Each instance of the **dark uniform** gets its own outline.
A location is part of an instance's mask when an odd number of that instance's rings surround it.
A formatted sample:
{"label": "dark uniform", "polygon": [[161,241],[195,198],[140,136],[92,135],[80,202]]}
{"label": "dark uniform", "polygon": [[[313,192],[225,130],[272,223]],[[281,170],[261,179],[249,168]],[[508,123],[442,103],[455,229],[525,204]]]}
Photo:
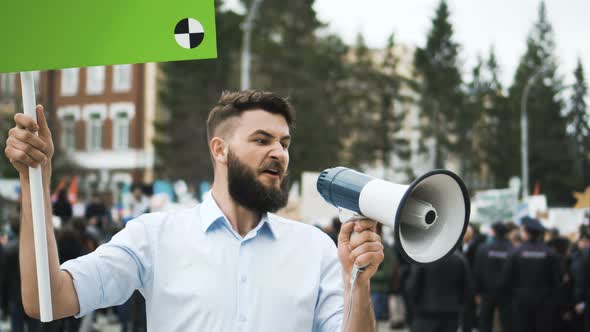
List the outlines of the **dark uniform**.
{"label": "dark uniform", "polygon": [[[562,273],[559,258],[555,252],[542,242],[526,241],[519,248],[513,249],[509,256],[503,278],[502,286],[512,298],[512,307],[513,331],[528,331],[532,332],[541,331],[554,332],[554,316],[556,308],[555,300],[561,281]],[[543,228],[538,220],[527,218],[522,221],[525,230],[537,232],[542,234]]]}
{"label": "dark uniform", "polygon": [[479,330],[482,332],[492,332],[494,313],[497,308],[500,316],[501,327],[503,332],[510,331],[510,318],[511,310],[509,297],[501,292],[499,281],[501,279],[509,254],[512,249],[512,245],[510,241],[504,238],[505,231],[500,229],[504,226],[495,225],[496,236],[492,243],[484,245],[480,247],[475,258],[475,265],[474,269],[476,293],[480,295],[481,300],[480,307],[480,323]]}
{"label": "dark uniform", "polygon": [[470,273],[466,260],[460,252],[456,251],[442,261],[431,264],[416,266],[412,266],[412,270],[408,280],[408,287],[414,303],[414,315],[410,330],[414,332],[456,332],[458,328],[460,315],[464,306],[466,297],[472,292]]}

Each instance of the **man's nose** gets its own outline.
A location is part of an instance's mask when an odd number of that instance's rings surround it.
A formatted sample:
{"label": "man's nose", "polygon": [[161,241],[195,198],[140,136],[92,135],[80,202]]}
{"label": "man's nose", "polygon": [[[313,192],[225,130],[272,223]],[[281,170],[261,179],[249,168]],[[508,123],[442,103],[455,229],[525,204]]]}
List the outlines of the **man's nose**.
{"label": "man's nose", "polygon": [[274,159],[281,160],[279,161],[284,161],[287,156],[288,152],[287,151],[280,142],[276,142],[278,143],[273,144],[269,156]]}

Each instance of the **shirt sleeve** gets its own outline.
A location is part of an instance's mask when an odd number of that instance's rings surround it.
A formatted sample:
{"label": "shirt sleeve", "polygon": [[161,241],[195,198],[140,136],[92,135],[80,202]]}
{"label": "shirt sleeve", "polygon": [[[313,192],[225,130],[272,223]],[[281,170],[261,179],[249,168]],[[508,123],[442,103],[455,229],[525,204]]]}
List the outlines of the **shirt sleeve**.
{"label": "shirt sleeve", "polygon": [[321,234],[322,248],[322,258],[321,273],[319,291],[314,318],[314,332],[332,332],[341,331],[344,312],[344,294],[341,265],[337,255],[337,249],[331,239],[326,234]]}
{"label": "shirt sleeve", "polygon": [[146,216],[131,221],[107,243],[99,247],[93,252],[84,256],[68,261],[61,265],[61,269],[69,272],[72,276],[80,307],[80,312],[74,317],[78,318],[96,309],[122,304],[128,299],[134,290],[145,288],[151,273],[151,259],[150,242],[147,235],[145,222]]}

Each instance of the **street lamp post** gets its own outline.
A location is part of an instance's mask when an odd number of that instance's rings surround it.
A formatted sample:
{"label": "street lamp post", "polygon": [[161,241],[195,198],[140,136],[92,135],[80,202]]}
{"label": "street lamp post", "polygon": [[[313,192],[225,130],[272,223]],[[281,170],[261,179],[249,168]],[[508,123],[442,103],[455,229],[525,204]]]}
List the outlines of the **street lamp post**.
{"label": "street lamp post", "polygon": [[245,20],[243,26],[243,45],[241,57],[241,90],[246,90],[250,88],[250,69],[251,55],[250,51],[251,39],[251,32],[252,34],[254,20],[257,13],[262,0],[254,0],[248,12]]}

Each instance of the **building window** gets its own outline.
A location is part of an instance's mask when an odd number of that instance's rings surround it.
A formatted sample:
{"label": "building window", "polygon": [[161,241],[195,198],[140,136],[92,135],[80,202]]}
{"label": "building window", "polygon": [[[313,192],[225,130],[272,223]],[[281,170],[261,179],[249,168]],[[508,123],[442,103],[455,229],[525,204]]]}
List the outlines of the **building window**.
{"label": "building window", "polygon": [[129,127],[130,121],[127,113],[123,112],[117,113],[113,121],[113,127],[114,141],[113,148],[117,150],[129,149]]}
{"label": "building window", "polygon": [[88,67],[87,70],[86,91],[88,95],[96,95],[103,94],[104,90],[105,70],[105,66],[98,66],[94,67]]}
{"label": "building window", "polygon": [[86,145],[88,151],[97,151],[102,149],[103,129],[103,122],[107,115],[107,106],[104,104],[89,104],[84,106],[83,117],[86,122],[86,139],[87,137]]}
{"label": "building window", "polygon": [[15,91],[16,79],[15,81],[16,75],[15,73],[8,73],[2,75],[0,83],[2,83],[1,92],[2,92],[2,96],[9,97],[15,96],[14,95]]}
{"label": "building window", "polygon": [[102,147],[102,130],[103,122],[99,113],[94,113],[89,116],[88,127],[88,151],[99,151]]}
{"label": "building window", "polygon": [[61,124],[61,140],[60,140],[62,148],[66,151],[72,151],[76,149],[76,123],[80,118],[80,106],[70,105],[72,106],[66,106],[60,107],[57,111],[57,115],[59,119],[59,123]]}
{"label": "building window", "polygon": [[126,65],[117,65],[113,66],[113,91],[118,92],[127,92],[131,89],[132,79],[132,65],[128,64]]}
{"label": "building window", "polygon": [[124,103],[114,103],[110,105],[109,117],[113,120],[113,149],[118,150],[127,149],[129,148],[130,134],[130,126],[131,120],[134,116],[135,112],[135,105],[132,103]]}
{"label": "building window", "polygon": [[65,151],[74,151],[76,147],[76,120],[74,116],[69,114],[62,118],[60,122],[62,131],[61,132],[61,142],[62,146]]}
{"label": "building window", "polygon": [[61,70],[61,96],[75,96],[78,92],[79,72],[79,68],[70,68]]}

